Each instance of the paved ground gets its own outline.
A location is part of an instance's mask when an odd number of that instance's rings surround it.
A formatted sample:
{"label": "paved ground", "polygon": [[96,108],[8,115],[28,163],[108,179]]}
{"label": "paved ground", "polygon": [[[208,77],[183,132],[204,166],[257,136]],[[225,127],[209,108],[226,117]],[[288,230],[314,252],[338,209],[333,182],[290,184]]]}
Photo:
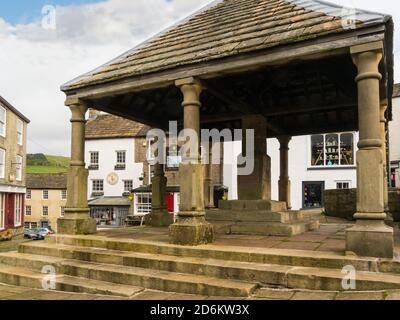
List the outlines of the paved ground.
{"label": "paved ground", "polygon": [[171,293],[149,290],[145,290],[129,298],[114,297],[110,296],[87,294],[59,292],[55,291],[38,290],[27,288],[4,285],[0,284],[0,300],[172,300],[177,301],[182,300],[220,300],[224,301],[233,300],[400,300],[400,290],[379,291],[369,292],[350,292],[306,291],[293,290],[261,289],[255,293],[253,297],[247,298],[211,297],[183,294]]}

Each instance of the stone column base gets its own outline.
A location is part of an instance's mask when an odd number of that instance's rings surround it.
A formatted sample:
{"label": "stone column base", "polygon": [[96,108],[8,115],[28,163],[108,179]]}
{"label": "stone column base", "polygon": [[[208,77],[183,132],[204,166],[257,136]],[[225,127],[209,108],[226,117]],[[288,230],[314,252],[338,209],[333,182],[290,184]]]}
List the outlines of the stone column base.
{"label": "stone column base", "polygon": [[386,225],[383,220],[358,220],[356,225],[346,231],[346,251],[354,253],[360,256],[384,258],[393,258],[394,243],[393,228]]}
{"label": "stone column base", "polygon": [[193,246],[204,244],[212,243],[214,240],[214,229],[213,225],[205,221],[205,215],[187,216],[189,215],[183,216],[181,211],[178,222],[170,226],[170,237],[173,244]]}
{"label": "stone column base", "polygon": [[145,222],[146,226],[159,227],[167,227],[174,223],[173,218],[167,211],[161,211],[157,212],[153,212],[145,217]]}
{"label": "stone column base", "polygon": [[66,217],[57,219],[57,231],[59,234],[74,235],[85,235],[96,234],[97,229],[97,225],[95,220],[87,215],[84,215],[80,212],[76,214],[66,214]]}

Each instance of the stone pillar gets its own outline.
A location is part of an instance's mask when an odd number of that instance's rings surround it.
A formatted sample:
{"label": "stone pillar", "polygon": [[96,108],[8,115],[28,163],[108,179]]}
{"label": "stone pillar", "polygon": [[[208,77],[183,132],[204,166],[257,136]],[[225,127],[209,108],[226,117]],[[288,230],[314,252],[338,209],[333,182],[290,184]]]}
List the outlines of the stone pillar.
{"label": "stone pillar", "polygon": [[247,115],[242,117],[242,154],[246,154],[246,129],[254,129],[254,155],[246,155],[247,158],[252,157],[254,158],[254,170],[252,174],[248,175],[238,176],[238,196],[239,200],[271,200],[271,162],[270,158],[267,154],[267,129],[265,116],[260,115]]}
{"label": "stone pillar", "polygon": [[167,208],[166,198],[167,192],[167,180],[164,169],[164,165],[158,163],[154,165],[154,175],[152,179],[152,210],[151,214],[147,215],[145,221],[147,226],[159,227],[163,227],[170,226],[173,222],[173,217],[168,213]]}
{"label": "stone pillar", "polygon": [[88,206],[88,190],[87,186],[88,178],[88,171],[85,167],[84,157],[85,151],[85,126],[86,122],[85,115],[88,108],[78,100],[74,100],[73,103],[66,102],[70,109],[72,114],[71,123],[72,123],[71,146],[71,160],[68,175],[67,189],[68,191],[67,201],[64,218],[58,218],[58,233],[63,234],[77,235],[86,234],[96,234],[96,223],[94,219],[90,218],[90,210]]}
{"label": "stone pillar", "polygon": [[375,42],[351,48],[351,53],[358,72],[356,79],[358,87],[358,110],[360,141],[358,145],[357,160],[357,212],[354,216],[357,224],[346,231],[346,248],[348,252],[352,252],[360,256],[366,256],[392,258],[394,242],[393,237],[393,229],[385,224],[386,215],[384,211],[383,165],[382,142],[380,127],[380,96],[379,91],[381,76],[378,66],[383,54],[383,42]]}
{"label": "stone pillar", "polygon": [[180,211],[178,215],[178,221],[174,224],[170,226],[170,235],[172,243],[183,245],[198,245],[212,242],[214,238],[213,226],[205,221],[204,192],[204,167],[200,162],[200,107],[201,109],[200,96],[203,87],[200,82],[193,78],[187,78],[176,81],[176,85],[181,89],[183,96],[184,129],[192,129],[197,133],[198,139],[196,150],[195,159],[189,159],[187,155],[182,155],[185,163],[181,164],[179,169],[180,189]]}
{"label": "stone pillar", "polygon": [[386,116],[387,104],[381,104],[380,109],[380,131],[382,143],[381,149],[383,154],[383,188],[384,208],[386,213],[388,214],[389,210],[388,205],[388,178],[387,157],[386,130]]}
{"label": "stone pillar", "polygon": [[205,206],[207,209],[215,207],[214,202],[214,190],[213,177],[212,150],[213,146],[211,143],[209,146],[209,160],[207,164],[205,164],[205,168],[204,189]]}
{"label": "stone pillar", "polygon": [[289,178],[289,166],[288,162],[289,158],[289,143],[292,137],[288,136],[279,136],[278,139],[280,143],[280,167],[279,190],[279,201],[286,202],[288,211],[291,209],[291,182]]}

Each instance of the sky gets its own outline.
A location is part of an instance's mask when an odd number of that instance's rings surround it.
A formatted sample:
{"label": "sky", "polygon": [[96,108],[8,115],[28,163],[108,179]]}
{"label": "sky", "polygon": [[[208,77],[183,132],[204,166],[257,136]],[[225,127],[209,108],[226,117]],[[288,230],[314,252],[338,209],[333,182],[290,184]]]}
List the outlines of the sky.
{"label": "sky", "polygon": [[[62,84],[101,65],[133,47],[147,38],[179,20],[210,2],[209,0],[36,0],[1,0],[0,5],[0,94],[31,120],[28,130],[28,153],[42,153],[68,156],[70,152],[70,140],[69,111],[64,105],[65,95],[59,90]],[[400,62],[400,34],[397,30],[396,26],[400,21],[400,8],[395,0],[330,0],[337,4],[391,14],[395,22],[395,66]],[[395,80],[400,81],[400,73],[395,69]]]}

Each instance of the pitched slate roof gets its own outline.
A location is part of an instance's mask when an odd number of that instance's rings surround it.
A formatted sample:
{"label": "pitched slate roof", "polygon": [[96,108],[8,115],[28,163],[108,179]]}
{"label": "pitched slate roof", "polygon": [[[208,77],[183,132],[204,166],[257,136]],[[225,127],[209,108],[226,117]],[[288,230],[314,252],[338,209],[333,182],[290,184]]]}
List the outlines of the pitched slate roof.
{"label": "pitched slate roof", "polygon": [[0,97],[0,105],[2,105],[18,116],[22,120],[27,123],[30,123],[30,120],[19,111],[6,100],[1,96]]}
{"label": "pitched slate roof", "polygon": [[124,138],[143,137],[147,135],[147,131],[151,128],[147,126],[140,123],[116,116],[108,114],[102,114],[87,122],[86,127],[86,139],[103,139],[120,138]]}
{"label": "pitched slate roof", "polygon": [[179,66],[219,59],[244,53],[269,48],[316,38],[329,34],[347,32],[346,24],[350,23],[352,18],[356,17],[356,28],[361,28],[389,20],[390,16],[363,11],[346,11],[340,6],[317,0],[217,0],[181,22],[129,51],[107,64],[64,85],[61,90],[66,91],[97,84],[174,68]]}
{"label": "pitched slate roof", "polygon": [[61,190],[67,188],[67,174],[62,173],[60,174],[27,174],[26,180],[27,188],[30,189],[46,189],[44,190],[50,189]]}

